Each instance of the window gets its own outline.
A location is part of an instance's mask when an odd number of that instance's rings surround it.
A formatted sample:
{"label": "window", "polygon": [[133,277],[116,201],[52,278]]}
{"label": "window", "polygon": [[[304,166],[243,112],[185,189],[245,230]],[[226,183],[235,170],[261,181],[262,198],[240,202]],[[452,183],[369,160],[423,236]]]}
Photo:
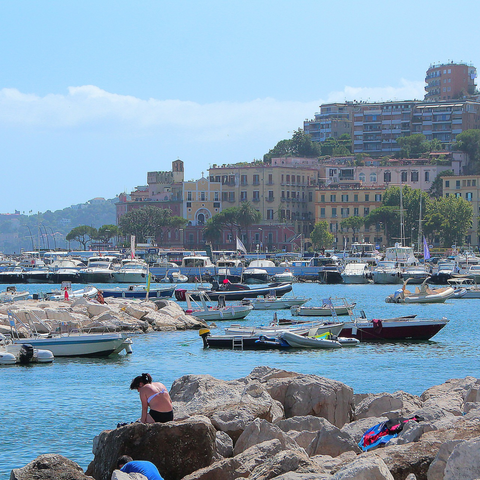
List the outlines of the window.
{"label": "window", "polygon": [[462,196],[463,195],[459,192],[456,192],[455,195],[456,198],[458,198]]}
{"label": "window", "polygon": [[370,182],[377,182],[377,174],[372,172],[370,175]]}
{"label": "window", "polygon": [[419,172],[417,171],[412,171],[411,174],[411,181],[414,182],[418,182],[419,180]]}
{"label": "window", "polygon": [[281,191],[281,197],[282,199],[285,198],[285,191]]}
{"label": "window", "polygon": [[206,193],[202,191],[200,194],[200,200],[202,201],[206,201]]}
{"label": "window", "polygon": [[367,216],[369,213],[369,207],[364,207],[364,216]]}
{"label": "window", "polygon": [[325,208],[321,208],[320,211],[320,216],[321,218],[325,218],[326,215]]}
{"label": "window", "polygon": [[331,196],[330,194],[330,202],[336,202],[336,195],[332,194]]}
{"label": "window", "polygon": [[358,202],[358,194],[354,194],[354,202]]}
{"label": "window", "polygon": [[344,219],[345,218],[349,216],[349,208],[341,208],[341,215]]}
{"label": "window", "polygon": [[472,179],[472,186],[476,186],[476,180],[474,179]]}
{"label": "window", "polygon": [[355,216],[359,216],[359,209],[360,208],[356,207],[355,206],[353,215]]}
{"label": "window", "polygon": [[333,207],[332,210],[332,217],[337,217],[337,208]]}
{"label": "window", "polygon": [[384,173],[384,182],[386,183],[390,183],[391,181],[391,172],[387,171],[385,172]]}
{"label": "window", "polygon": [[323,193],[320,197],[320,201],[323,203],[325,203],[325,196]]}
{"label": "window", "polygon": [[248,175],[241,175],[241,185],[244,186],[248,185],[247,176]]}
{"label": "window", "polygon": [[472,196],[473,198],[472,192],[467,192],[466,195],[466,197],[465,197],[467,201],[472,201]]}
{"label": "window", "polygon": [[460,188],[460,180],[456,180],[456,188]]}
{"label": "window", "polygon": [[274,210],[272,209],[267,209],[267,220],[273,220]]}
{"label": "window", "polygon": [[260,201],[259,192],[260,191],[253,191],[253,201],[256,202]]}
{"label": "window", "polygon": [[365,201],[368,202],[369,202],[369,194],[365,194]]}
{"label": "window", "polygon": [[273,201],[274,199],[274,192],[272,191],[268,191],[268,198],[267,196],[268,201]]}
{"label": "window", "polygon": [[187,193],[187,201],[192,201],[192,193],[193,192],[189,191]]}
{"label": "window", "polygon": [[243,202],[247,201],[247,192],[245,191],[241,191],[240,194],[240,198],[241,202]]}
{"label": "window", "polygon": [[377,202],[381,202],[382,200],[382,195],[380,194],[375,194],[375,201]]}
{"label": "window", "polygon": [[430,172],[426,171],[425,170],[424,177],[425,182],[429,182],[430,180]]}
{"label": "window", "polygon": [[407,171],[402,171],[401,174],[401,182],[407,182],[408,178],[408,174]]}
{"label": "window", "polygon": [[269,174],[268,177],[268,184],[271,185],[273,184],[273,174]]}
{"label": "window", "polygon": [[313,200],[313,192],[309,192],[309,201],[312,202]]}
{"label": "window", "polygon": [[342,202],[348,202],[348,194],[343,194],[345,195],[341,195]]}
{"label": "window", "polygon": [[447,180],[445,182],[445,187],[448,188],[450,187],[450,182],[451,181]]}
{"label": "window", "polygon": [[235,203],[235,192],[228,192],[229,194],[229,198],[228,196],[229,200],[228,201],[233,203],[234,201]]}
{"label": "window", "polygon": [[360,173],[359,176],[359,181],[364,182],[366,181],[366,178],[365,173]]}
{"label": "window", "polygon": [[222,192],[222,199],[223,201],[227,201],[228,199],[228,192]]}
{"label": "window", "polygon": [[260,181],[259,183],[259,175],[253,175],[253,185],[259,185]]}
{"label": "window", "polygon": [[219,201],[219,192],[214,192],[214,201]]}
{"label": "window", "polygon": [[290,175],[286,175],[286,183],[289,184],[290,182]]}

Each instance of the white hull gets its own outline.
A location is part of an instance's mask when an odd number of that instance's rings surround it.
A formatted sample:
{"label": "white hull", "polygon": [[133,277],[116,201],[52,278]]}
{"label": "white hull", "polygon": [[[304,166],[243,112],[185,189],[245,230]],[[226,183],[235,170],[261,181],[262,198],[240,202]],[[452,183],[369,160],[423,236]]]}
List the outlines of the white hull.
{"label": "white hull", "polygon": [[203,320],[208,321],[233,320],[237,320],[245,318],[254,308],[251,306],[232,306],[230,307],[225,307],[217,309],[212,308],[206,311],[194,311],[191,313],[187,313]]}
{"label": "white hull", "polygon": [[403,279],[400,272],[379,272],[373,271],[373,280],[375,284],[399,284],[403,283]]}
{"label": "white hull", "polygon": [[298,335],[294,333],[288,332],[284,332],[279,336],[293,348],[325,349],[341,348],[342,345],[338,341],[321,338],[310,337]]}
{"label": "white hull", "polygon": [[92,334],[81,333],[77,334],[73,334],[45,336],[40,336],[32,338],[23,338],[14,340],[14,344],[30,344],[35,348],[40,348],[50,350],[55,357],[84,356],[104,356],[121,352],[124,348],[128,353],[131,341],[122,334],[118,333]]}
{"label": "white hull", "polygon": [[33,356],[22,359],[22,345],[12,344],[0,346],[0,365],[22,364],[37,363],[50,363],[54,361],[54,356],[51,351],[34,348],[33,351]]}
{"label": "white hull", "polygon": [[256,310],[269,310],[288,309],[295,306],[300,306],[310,300],[309,298],[270,298],[259,298],[251,299],[250,301],[255,311]]}
{"label": "white hull", "polygon": [[144,272],[113,272],[113,283],[127,283],[131,284],[138,283],[145,283],[148,275]]}
{"label": "white hull", "polygon": [[[291,310],[292,315],[297,316],[332,316],[332,308],[329,306],[325,306],[321,307],[292,307]],[[350,311],[355,307],[355,304],[344,306],[335,306],[333,307],[335,311],[336,315],[349,315]]]}
{"label": "white hull", "polygon": [[299,326],[266,326],[252,327],[235,325],[225,328],[225,334],[230,335],[248,336],[261,335],[271,336],[275,337],[284,332],[290,332],[302,336],[307,335],[322,335],[329,332],[331,335],[338,336],[344,327],[344,323],[338,323],[326,324],[317,322],[313,322],[308,324],[303,324]]}
{"label": "white hull", "polygon": [[370,283],[369,281],[363,274],[359,275],[346,275],[342,274],[343,283],[346,284],[366,284]]}

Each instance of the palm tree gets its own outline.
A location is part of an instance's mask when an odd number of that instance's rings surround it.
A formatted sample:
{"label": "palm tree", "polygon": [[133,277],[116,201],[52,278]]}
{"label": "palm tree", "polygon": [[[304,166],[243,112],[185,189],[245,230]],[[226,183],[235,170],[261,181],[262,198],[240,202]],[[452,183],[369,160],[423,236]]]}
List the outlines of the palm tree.
{"label": "palm tree", "polygon": [[254,224],[259,223],[261,219],[261,215],[259,211],[254,208],[249,202],[243,202],[239,208],[237,218],[239,234],[241,238],[241,233],[244,228],[247,235],[247,249],[248,247],[248,227]]}

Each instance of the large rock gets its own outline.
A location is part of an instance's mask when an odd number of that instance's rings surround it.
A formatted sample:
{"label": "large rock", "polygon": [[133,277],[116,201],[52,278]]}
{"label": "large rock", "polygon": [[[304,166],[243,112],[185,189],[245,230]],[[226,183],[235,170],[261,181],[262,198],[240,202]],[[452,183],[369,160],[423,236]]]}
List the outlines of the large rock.
{"label": "large rock", "polygon": [[10,480],[93,480],[93,478],[86,475],[78,464],[60,455],[54,454],[39,455],[36,459],[21,468],[13,469],[10,476]]}
{"label": "large rock", "polygon": [[247,425],[257,418],[273,422],[283,418],[283,409],[277,402],[273,400],[263,386],[257,382],[246,384],[242,381],[225,381],[216,379],[209,375],[186,375],[176,380],[171,387],[170,394],[174,407],[176,418],[183,418],[190,415],[199,414],[209,417],[216,429],[228,433],[235,442]]}
{"label": "large rock", "polygon": [[361,456],[347,466],[343,468],[333,476],[333,480],[349,480],[353,479],[358,480],[394,480],[394,477],[393,477],[384,461],[375,456],[366,457]]}
{"label": "large rock", "polygon": [[313,415],[326,418],[331,423],[340,428],[345,424],[353,420],[354,414],[354,406],[353,389],[340,382],[317,376],[303,374],[265,367],[257,367],[243,380],[248,381],[255,380],[263,384],[272,397],[283,405],[286,417]]}
{"label": "large rock", "polygon": [[471,480],[480,478],[480,436],[474,439],[457,444],[452,453],[447,460],[444,475],[444,480],[473,479]]}
{"label": "large rock", "polygon": [[114,430],[102,432],[94,441],[94,459],[90,464],[87,470],[87,474],[91,475],[97,480],[109,480],[118,457],[125,454],[135,459],[149,460],[156,465],[165,480],[178,480],[191,473],[210,464],[215,454],[215,430],[207,418],[198,416],[182,421],[174,421],[163,424],[159,423],[151,424],[134,423]]}
{"label": "large rock", "polygon": [[[300,448],[296,442],[282,431],[279,427],[267,421],[256,418],[255,420],[248,425],[240,436],[235,444],[233,455],[237,455],[242,452],[255,445],[271,440],[275,439],[279,440],[284,449],[300,450]],[[305,453],[303,448],[301,452]]]}
{"label": "large rock", "polygon": [[434,460],[430,465],[427,472],[427,480],[443,480],[446,464],[449,457],[453,451],[456,445],[463,442],[462,440],[453,440],[445,442],[441,445],[439,450]]}
{"label": "large rock", "polygon": [[374,394],[367,395],[355,408],[355,418],[359,419],[371,417],[388,416],[386,417],[399,416],[404,417],[409,416],[419,409],[423,406],[419,397],[402,391],[398,391],[392,394],[388,393]]}

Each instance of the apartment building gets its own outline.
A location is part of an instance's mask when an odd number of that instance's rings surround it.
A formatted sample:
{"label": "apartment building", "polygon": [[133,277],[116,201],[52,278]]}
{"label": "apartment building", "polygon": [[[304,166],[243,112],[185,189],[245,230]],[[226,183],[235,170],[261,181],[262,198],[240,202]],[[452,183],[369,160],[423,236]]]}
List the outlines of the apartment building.
{"label": "apartment building", "polygon": [[207,220],[222,210],[222,202],[221,198],[222,194],[222,183],[213,181],[204,177],[202,173],[202,178],[196,181],[192,181],[184,182],[183,187],[183,212],[182,216],[188,221],[188,225],[199,226],[204,226]]}
{"label": "apartment building", "polygon": [[442,177],[443,185],[443,194],[445,197],[452,196],[461,197],[468,201],[472,204],[473,216],[471,228],[468,231],[464,240],[465,244],[480,246],[480,238],[478,230],[479,226],[480,202],[480,175],[460,175],[456,176]]}
{"label": "apartment building", "polygon": [[459,64],[453,62],[445,64],[434,64],[430,66],[426,73],[425,81],[427,85],[425,87],[426,93],[424,99],[428,101],[438,102],[442,100],[459,99],[475,93],[476,86],[475,81],[477,74],[475,67],[464,63]]}
{"label": "apartment building", "polygon": [[297,159],[286,158],[282,159],[273,159],[271,165],[260,162],[254,162],[250,164],[225,165],[219,166],[215,165],[209,169],[209,176],[210,182],[221,183],[222,187],[221,197],[222,207],[237,206],[244,202],[250,202],[260,213],[262,217],[262,223],[280,222],[295,223],[297,233],[309,234],[313,225],[314,213],[313,202],[315,189],[318,184],[320,166],[316,159]]}
{"label": "apartment building", "polygon": [[347,102],[345,103],[337,103],[325,104],[320,106],[320,112],[316,113],[313,120],[304,120],[304,129],[305,133],[310,134],[313,142],[323,142],[329,137],[337,138],[344,134],[352,135],[352,118],[353,102]]}
{"label": "apartment building", "polygon": [[351,183],[334,184],[322,186],[315,192],[315,222],[326,221],[329,226],[330,232],[334,234],[334,241],[336,248],[348,247],[352,242],[363,241],[369,243],[384,244],[385,239],[383,229],[381,225],[371,226],[368,228],[362,227],[359,232],[354,233],[341,228],[341,221],[352,216],[365,217],[373,210],[381,206],[384,194],[387,187],[385,185],[377,186],[365,187],[355,181]]}

